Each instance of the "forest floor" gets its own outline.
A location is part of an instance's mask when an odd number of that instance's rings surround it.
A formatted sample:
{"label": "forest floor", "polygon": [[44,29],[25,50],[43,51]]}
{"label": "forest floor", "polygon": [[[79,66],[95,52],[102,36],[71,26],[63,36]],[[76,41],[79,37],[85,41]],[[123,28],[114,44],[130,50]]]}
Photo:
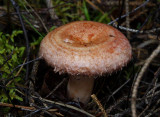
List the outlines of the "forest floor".
{"label": "forest floor", "polygon": [[[16,116],[27,116],[66,117],[95,117],[123,117],[131,116],[134,117],[140,116],[151,117],[160,117],[160,35],[160,0],[97,0],[17,0],[1,0],[0,5],[0,116],[7,116],[11,117]],[[128,39],[132,47],[132,59],[123,69],[111,74],[107,74],[101,77],[96,78],[91,98],[87,104],[83,104],[80,102],[75,102],[67,98],[66,89],[69,75],[65,74],[54,73],[52,68],[46,64],[47,63],[38,56],[40,43],[47,33],[65,24],[75,21],[84,21],[94,21],[110,25],[121,31]]]}

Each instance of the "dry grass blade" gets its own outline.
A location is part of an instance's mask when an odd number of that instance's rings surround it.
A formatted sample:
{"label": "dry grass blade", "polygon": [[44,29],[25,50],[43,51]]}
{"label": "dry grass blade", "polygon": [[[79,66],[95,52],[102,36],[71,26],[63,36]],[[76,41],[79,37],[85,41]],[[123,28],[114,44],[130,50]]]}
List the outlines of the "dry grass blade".
{"label": "dry grass blade", "polygon": [[106,112],[102,105],[98,99],[95,94],[92,94],[91,96],[94,101],[98,106],[102,112],[104,116],[104,117],[108,117]]}

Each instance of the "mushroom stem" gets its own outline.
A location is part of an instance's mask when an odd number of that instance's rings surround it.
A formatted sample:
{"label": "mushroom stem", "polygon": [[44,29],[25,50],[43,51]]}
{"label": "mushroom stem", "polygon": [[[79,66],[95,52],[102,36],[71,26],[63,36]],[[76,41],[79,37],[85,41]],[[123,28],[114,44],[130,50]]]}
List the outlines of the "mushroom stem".
{"label": "mushroom stem", "polygon": [[69,79],[67,89],[68,97],[73,100],[77,102],[83,102],[81,103],[85,104],[89,101],[92,91],[94,84],[94,80],[96,80],[92,77],[87,76],[83,76],[79,75],[80,76],[70,76]]}

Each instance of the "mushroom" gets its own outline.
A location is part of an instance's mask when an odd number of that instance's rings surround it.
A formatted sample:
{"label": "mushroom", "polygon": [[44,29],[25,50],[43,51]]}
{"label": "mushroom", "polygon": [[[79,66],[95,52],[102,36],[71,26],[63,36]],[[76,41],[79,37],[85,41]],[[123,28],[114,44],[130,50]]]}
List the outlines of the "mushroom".
{"label": "mushroom", "polygon": [[114,28],[108,25],[96,22],[90,21],[77,21],[62,26],[48,33],[41,43],[40,46],[39,56],[41,56],[48,64],[54,68],[54,72],[59,72],[60,74],[65,73],[69,74],[69,79],[67,87],[67,94],[69,98],[75,101],[79,101],[85,104],[89,101],[92,92],[94,81],[97,76],[101,76],[105,74],[109,74],[120,69],[128,63],[132,55],[131,46],[129,42],[125,36],[121,32]]}

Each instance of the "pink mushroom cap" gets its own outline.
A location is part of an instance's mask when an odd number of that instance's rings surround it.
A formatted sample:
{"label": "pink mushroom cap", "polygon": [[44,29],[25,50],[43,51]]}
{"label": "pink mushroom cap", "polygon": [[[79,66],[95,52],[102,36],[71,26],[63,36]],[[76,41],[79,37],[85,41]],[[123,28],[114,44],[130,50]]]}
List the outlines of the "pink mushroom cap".
{"label": "pink mushroom cap", "polygon": [[125,36],[119,31],[111,26],[104,24],[96,22],[90,21],[77,21],[62,26],[54,30],[47,34],[45,38],[41,41],[39,56],[41,56],[49,65],[53,67],[55,72],[63,73],[67,73],[71,75],[80,75],[95,76],[99,76],[105,74],[109,74],[120,69],[127,64],[130,59],[131,59],[132,53],[131,46],[129,42]]}

